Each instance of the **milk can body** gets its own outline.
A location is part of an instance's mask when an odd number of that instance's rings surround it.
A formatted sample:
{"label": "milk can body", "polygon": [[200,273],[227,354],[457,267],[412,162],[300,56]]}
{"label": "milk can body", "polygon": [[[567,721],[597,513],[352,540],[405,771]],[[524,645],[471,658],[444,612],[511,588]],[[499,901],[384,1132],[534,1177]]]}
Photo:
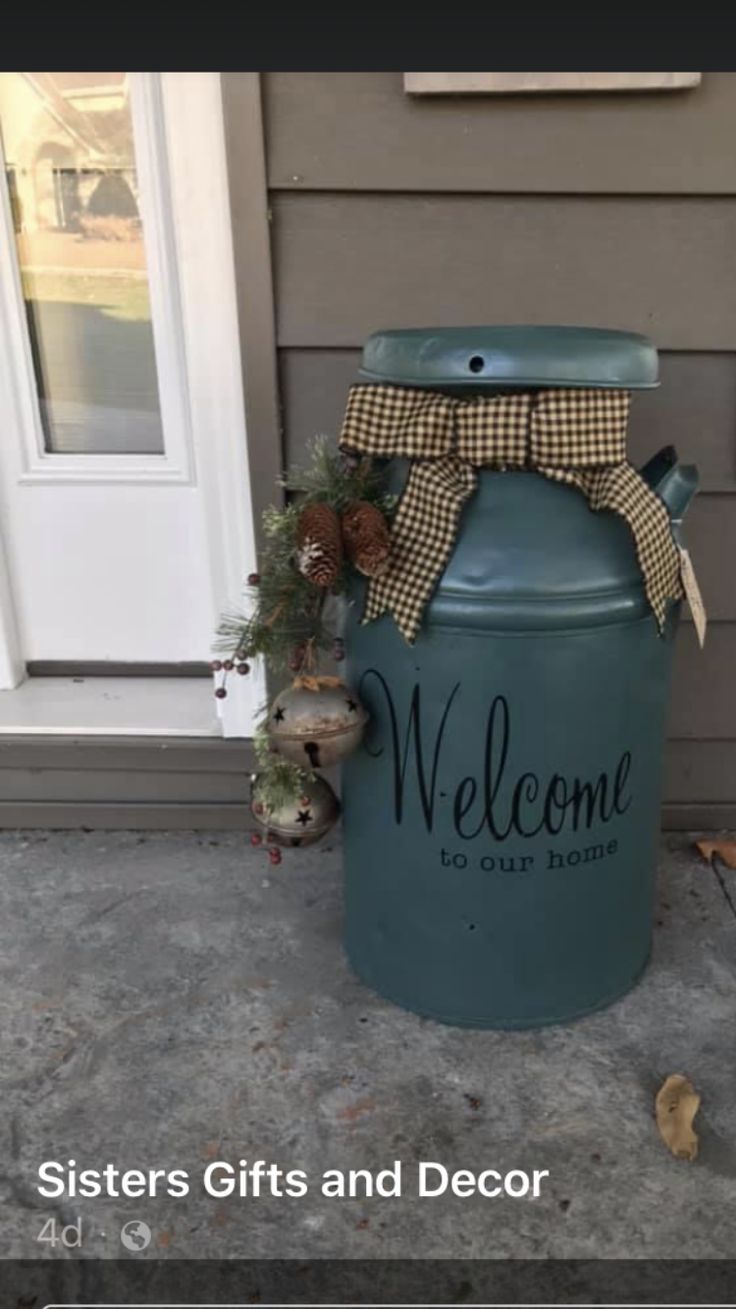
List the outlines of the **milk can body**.
{"label": "milk can body", "polygon": [[[345,861],[345,938],[348,957],[359,976],[379,993],[416,1012],[459,1026],[523,1027],[563,1021],[608,1004],[628,989],[644,969],[650,949],[664,742],[677,605],[672,605],[662,634],[649,608],[629,528],[614,512],[594,513],[578,490],[529,471],[480,470],[477,491],[463,512],[454,549],[429,605],[416,643],[408,646],[389,615],[361,626],[362,595],[354,593],[346,635],[348,675],[372,717],[363,745],[346,765],[343,783]],[[652,384],[652,355],[625,334],[590,334],[593,347],[569,342],[573,357],[564,360],[564,328],[548,338],[559,385],[595,385],[601,375],[602,335],[612,337],[630,372],[617,384],[634,389]],[[475,358],[488,359],[496,329],[473,329],[484,336],[446,334],[444,374],[426,379],[426,386],[478,386],[466,375],[456,382],[452,370]],[[520,338],[514,356],[488,384],[531,385],[548,329],[531,329],[531,347]],[[650,474],[677,517],[695,486],[664,452]],[[388,381],[417,386],[422,351],[414,354],[407,382],[406,333],[382,358],[401,362]],[[388,478],[399,491],[408,467],[394,460]],[[555,385],[546,374],[536,384]]]}

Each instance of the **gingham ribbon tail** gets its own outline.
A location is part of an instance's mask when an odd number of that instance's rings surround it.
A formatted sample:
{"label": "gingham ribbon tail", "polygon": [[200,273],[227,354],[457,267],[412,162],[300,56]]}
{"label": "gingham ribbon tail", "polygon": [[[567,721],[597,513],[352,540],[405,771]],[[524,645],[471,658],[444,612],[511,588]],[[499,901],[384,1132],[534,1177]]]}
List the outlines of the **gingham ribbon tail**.
{"label": "gingham ribbon tail", "polygon": [[339,445],[345,450],[377,457],[406,457],[413,462],[392,526],[392,546],[388,570],[369,581],[362,621],[367,623],[389,610],[406,640],[415,641],[426,605],[451,554],[462,509],[477,487],[477,468],[532,469],[546,477],[575,486],[584,494],[592,510],[610,509],[625,518],[634,541],[647,597],[661,632],[668,600],[682,597],[679,554],[665,505],[626,459],[626,431],[630,394],[622,390],[554,390],[462,399],[431,392],[391,386],[360,384],[351,387]]}

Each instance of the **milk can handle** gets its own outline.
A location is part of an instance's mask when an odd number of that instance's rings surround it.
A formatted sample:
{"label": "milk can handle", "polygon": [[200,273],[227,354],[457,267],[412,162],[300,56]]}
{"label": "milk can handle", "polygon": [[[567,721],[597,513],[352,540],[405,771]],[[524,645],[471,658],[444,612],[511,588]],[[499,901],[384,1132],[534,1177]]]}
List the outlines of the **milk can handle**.
{"label": "milk can handle", "polygon": [[673,524],[680,524],[697,489],[699,480],[698,472],[695,465],[685,465],[677,463],[677,454],[674,446],[666,446],[654,455],[641,470],[641,475],[664,502],[669,511]]}

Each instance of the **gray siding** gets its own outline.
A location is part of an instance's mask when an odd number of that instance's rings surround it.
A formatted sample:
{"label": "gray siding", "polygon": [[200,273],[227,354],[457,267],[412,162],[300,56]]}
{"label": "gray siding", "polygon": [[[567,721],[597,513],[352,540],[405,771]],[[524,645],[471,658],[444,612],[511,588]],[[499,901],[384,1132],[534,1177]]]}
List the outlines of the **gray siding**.
{"label": "gray siding", "polygon": [[157,738],[8,736],[0,738],[0,828],[16,827],[95,828],[243,828],[252,826],[248,809],[249,775],[254,763],[250,746],[242,741],[204,741],[200,738]]}
{"label": "gray siding", "polygon": [[700,467],[702,491],[690,518],[689,537],[711,621],[706,650],[699,652],[689,620],[678,640],[665,788],[667,821],[673,826],[724,826],[736,822],[736,381],[736,163],[730,126],[736,115],[736,73],[707,73],[697,91],[660,95],[411,98],[403,93],[401,74],[272,73],[263,79],[279,370],[285,458],[296,458],[315,432],[337,433],[347,388],[354,377],[362,341],[376,327],[493,321],[582,323],[640,330],[652,336],[662,352],[662,389],[635,399],[631,436],[632,457],[641,462],[665,442]]}
{"label": "gray siding", "polygon": [[566,197],[301,193],[278,193],[273,202],[278,341],[284,346],[355,346],[380,325],[464,324],[486,321],[585,324],[648,332],[662,349],[711,350],[736,349],[736,279],[723,276],[736,249],[736,198]]}
{"label": "gray siding", "polygon": [[668,194],[736,194],[736,163],[732,126],[736,109],[736,86],[733,73],[707,73],[698,90],[667,94],[413,97],[404,95],[401,72],[371,73],[271,73],[264,78],[270,182],[272,188],[374,192],[490,192]]}

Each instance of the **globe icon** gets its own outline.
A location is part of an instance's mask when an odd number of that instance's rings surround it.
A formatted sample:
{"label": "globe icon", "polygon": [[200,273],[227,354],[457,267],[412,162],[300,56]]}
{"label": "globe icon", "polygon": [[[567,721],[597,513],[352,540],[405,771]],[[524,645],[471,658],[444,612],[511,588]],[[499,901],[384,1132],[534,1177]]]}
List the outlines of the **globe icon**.
{"label": "globe icon", "polygon": [[147,1249],[151,1242],[152,1238],[151,1230],[145,1222],[138,1220],[131,1220],[122,1227],[120,1237],[123,1246],[132,1253],[139,1253]]}

